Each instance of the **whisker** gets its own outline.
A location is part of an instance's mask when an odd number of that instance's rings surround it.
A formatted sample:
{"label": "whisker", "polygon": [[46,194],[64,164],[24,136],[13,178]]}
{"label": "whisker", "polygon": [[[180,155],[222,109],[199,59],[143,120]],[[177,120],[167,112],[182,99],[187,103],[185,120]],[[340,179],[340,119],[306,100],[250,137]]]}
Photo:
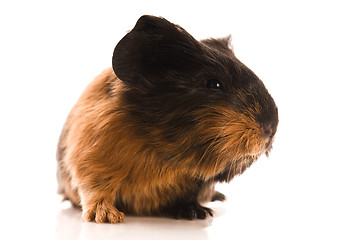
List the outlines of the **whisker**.
{"label": "whisker", "polygon": [[[224,132],[224,128],[225,129],[231,124],[233,124],[234,120],[230,120],[223,126],[221,128],[218,133],[216,137],[211,140],[213,141],[209,144],[207,148],[203,153],[198,163],[198,168],[203,161],[205,157],[209,152],[211,148],[221,136],[222,132]],[[215,162],[214,169],[213,173],[214,171],[213,177],[216,174],[218,166],[219,166],[221,162],[220,157],[218,154],[216,161]]]}

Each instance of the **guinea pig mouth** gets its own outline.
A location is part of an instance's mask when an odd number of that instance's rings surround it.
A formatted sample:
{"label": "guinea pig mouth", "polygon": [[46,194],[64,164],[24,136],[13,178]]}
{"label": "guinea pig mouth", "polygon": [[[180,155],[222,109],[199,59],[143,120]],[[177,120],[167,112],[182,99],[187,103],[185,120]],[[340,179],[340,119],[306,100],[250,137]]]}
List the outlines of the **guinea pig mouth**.
{"label": "guinea pig mouth", "polygon": [[260,150],[256,152],[252,152],[246,155],[248,157],[255,157],[257,158],[264,154],[266,154],[267,156],[268,152],[268,151],[264,149],[260,149]]}
{"label": "guinea pig mouth", "polygon": [[271,139],[263,139],[258,142],[256,142],[258,143],[253,145],[256,147],[252,147],[254,148],[247,150],[248,154],[245,154],[251,157],[258,157],[264,154],[268,157],[270,152],[272,149],[273,138]]}
{"label": "guinea pig mouth", "polygon": [[269,156],[270,151],[271,153],[272,148],[273,138],[271,139],[269,139],[265,145],[265,147],[262,153],[262,154],[264,153],[268,158]]}

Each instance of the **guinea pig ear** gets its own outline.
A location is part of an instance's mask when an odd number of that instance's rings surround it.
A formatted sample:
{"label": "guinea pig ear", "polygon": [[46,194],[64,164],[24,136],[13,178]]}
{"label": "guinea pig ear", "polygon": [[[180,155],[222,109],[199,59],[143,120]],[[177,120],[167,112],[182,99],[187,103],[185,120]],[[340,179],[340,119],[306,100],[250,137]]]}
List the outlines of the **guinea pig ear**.
{"label": "guinea pig ear", "polygon": [[233,49],[233,47],[231,43],[232,37],[231,35],[226,36],[228,37],[220,38],[213,38],[202,40],[201,42],[208,46],[221,52],[230,54],[234,54]]}
{"label": "guinea pig ear", "polygon": [[169,74],[176,75],[183,74],[192,74],[196,67],[201,61],[202,49],[198,41],[180,27],[171,23],[165,19],[152,16],[142,16],[137,22],[134,28],[124,37],[120,41],[115,48],[112,61],[113,69],[118,78],[130,84],[143,84],[151,85],[157,82],[164,81],[170,78]]}

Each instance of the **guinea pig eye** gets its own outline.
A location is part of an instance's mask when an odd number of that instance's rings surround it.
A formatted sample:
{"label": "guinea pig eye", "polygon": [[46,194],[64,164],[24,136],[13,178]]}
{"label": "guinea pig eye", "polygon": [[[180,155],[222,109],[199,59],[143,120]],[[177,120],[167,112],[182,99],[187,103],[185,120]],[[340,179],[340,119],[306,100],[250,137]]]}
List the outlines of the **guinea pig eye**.
{"label": "guinea pig eye", "polygon": [[220,81],[216,79],[211,79],[207,81],[206,86],[208,88],[214,90],[223,90],[223,87]]}

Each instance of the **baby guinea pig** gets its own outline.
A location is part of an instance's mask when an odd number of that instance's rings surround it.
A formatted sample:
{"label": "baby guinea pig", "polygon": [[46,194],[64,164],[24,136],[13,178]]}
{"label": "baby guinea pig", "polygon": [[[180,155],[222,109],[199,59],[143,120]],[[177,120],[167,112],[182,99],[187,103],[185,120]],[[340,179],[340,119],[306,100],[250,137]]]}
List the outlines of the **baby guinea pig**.
{"label": "baby guinea pig", "polygon": [[197,41],[182,28],[162,18],[150,16],[142,16],[131,31],[122,38],[115,48],[112,62],[113,68],[104,71],[88,86],[71,111],[63,128],[58,145],[57,153],[59,193],[75,205],[81,207],[83,216],[86,221],[117,223],[123,222],[124,214],[163,216],[190,219],[203,219],[212,215],[212,210],[201,205],[207,201],[224,200],[225,196],[213,189],[216,182],[229,182],[234,176],[243,172],[260,156],[269,152],[277,129],[278,121],[278,111],[274,101],[261,81],[253,72],[237,59],[230,48],[229,38]]}

